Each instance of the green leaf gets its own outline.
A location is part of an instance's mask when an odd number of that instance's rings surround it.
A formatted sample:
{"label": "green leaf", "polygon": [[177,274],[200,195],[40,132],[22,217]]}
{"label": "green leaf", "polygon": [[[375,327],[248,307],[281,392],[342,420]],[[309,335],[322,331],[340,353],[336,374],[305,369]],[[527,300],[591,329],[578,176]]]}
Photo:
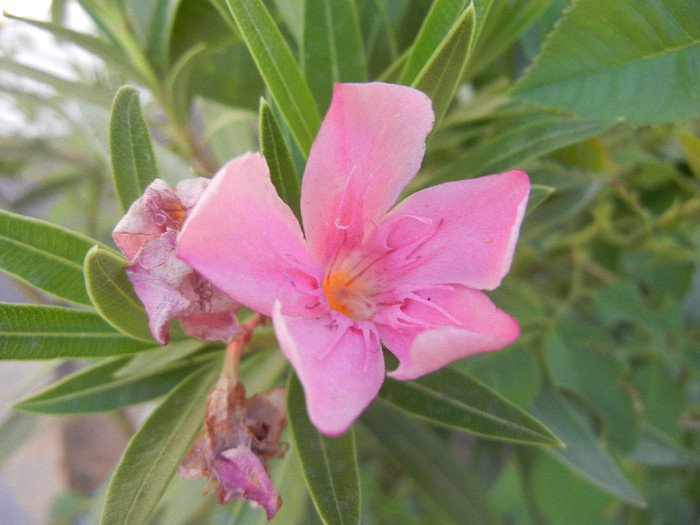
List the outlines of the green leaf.
{"label": "green leaf", "polygon": [[110,152],[115,185],[118,197],[123,210],[126,211],[135,200],[141,196],[150,182],[158,176],[149,130],[141,111],[138,92],[133,86],[123,86],[118,92],[114,100],[110,117]]}
{"label": "green leaf", "polygon": [[627,386],[621,382],[627,366],[610,353],[610,348],[616,344],[606,332],[596,326],[577,321],[561,318],[555,329],[544,334],[541,352],[552,384],[577,393],[581,398],[599,418],[607,439],[621,450],[630,451],[636,444],[640,434],[639,417],[634,407],[634,401]]}
{"label": "green leaf", "polygon": [[499,0],[475,0],[476,20],[475,42],[466,70],[466,78],[473,78],[484,68],[509,49],[518,40],[528,27],[544,13],[551,4],[553,0],[518,0],[506,2]]}
{"label": "green leaf", "polygon": [[496,523],[488,507],[478,495],[484,490],[479,487],[479,482],[474,479],[462,459],[446,452],[447,443],[441,439],[424,424],[406,416],[386,403],[375,400],[360,418],[385,448],[396,464],[410,474],[420,488],[434,499],[437,504],[452,518],[457,525],[471,523],[483,525]]}
{"label": "green leaf", "polygon": [[329,525],[360,523],[360,491],[354,434],[352,428],[341,436],[333,438],[321,434],[308,419],[305,406],[303,389],[293,372],[288,380],[287,403],[288,418],[294,439],[302,464],[307,485],[317,510],[324,522]]}
{"label": "green leaf", "polygon": [[297,218],[301,223],[300,200],[300,181],[291,155],[283,136],[282,132],[271,108],[264,99],[261,99],[260,112],[260,137],[261,149],[270,169],[271,179],[279,195],[286,204],[290,206]]}
{"label": "green leaf", "polygon": [[599,443],[590,429],[573,411],[563,398],[544,385],[531,410],[531,411],[554,431],[566,445],[566,449],[549,449],[551,453],[566,466],[590,482],[608,492],[636,506],[642,506],[646,503],[622,474],[612,459]]}
{"label": "green leaf", "polygon": [[100,522],[101,525],[145,523],[157,505],[168,483],[197,432],[202,425],[207,396],[220,371],[220,359],[196,371],[172,390],[132,437],[110,482]]}
{"label": "green leaf", "polygon": [[189,356],[199,350],[208,343],[205,341],[193,338],[186,338],[179,341],[171,342],[165,346],[160,346],[154,349],[136,355],[131,357],[130,361],[114,373],[115,377],[125,377],[135,375],[141,375],[154,372],[159,370]]}
{"label": "green leaf", "polygon": [[558,446],[562,444],[553,433],[537,420],[474,378],[447,367],[414,381],[398,381],[387,377],[380,391],[379,397],[407,411],[433,422],[473,433],[481,436],[527,444]]}
{"label": "green leaf", "polygon": [[647,465],[656,467],[675,468],[681,468],[696,467],[700,466],[700,456],[694,451],[684,447],[669,436],[651,425],[645,425],[642,435],[637,447],[628,456],[629,459]]}
{"label": "green leaf", "polygon": [[86,255],[84,263],[85,285],[91,300],[97,310],[107,322],[119,330],[135,338],[147,341],[153,341],[148,324],[148,317],[125,272],[125,267],[129,261],[109,250],[94,246]]}
{"label": "green leaf", "polygon": [[183,363],[159,371],[125,377],[115,377],[116,372],[129,360],[128,356],[100,362],[69,376],[39,392],[14,404],[13,408],[30,412],[49,414],[78,414],[113,410],[140,403],[165,394],[192,372],[192,363]]}
{"label": "green leaf", "polygon": [[320,116],[312,94],[292,53],[270,15],[261,0],[211,0],[220,8],[226,4],[237,25],[278,108],[302,154],[306,157],[320,124]]}
{"label": "green leaf", "polygon": [[192,47],[182,54],[171,69],[165,83],[170,105],[174,115],[181,123],[187,123],[189,115],[191,102],[193,94],[192,87],[197,70],[207,49],[204,43],[201,43]]}
{"label": "green leaf", "polygon": [[65,300],[75,303],[89,305],[90,301],[84,285],[82,273],[82,262],[87,251],[94,245],[95,241],[59,226],[35,219],[13,214],[0,209],[0,268],[12,274],[33,286]]}
{"label": "green leaf", "polygon": [[521,167],[526,162],[539,157],[568,145],[598,134],[610,127],[614,122],[605,120],[583,120],[555,117],[542,119],[538,118],[499,133],[481,142],[458,159],[436,173],[433,180],[441,182],[473,177],[500,172]]}
{"label": "green leaf", "polygon": [[35,416],[18,412],[11,413],[0,422],[0,442],[4,444],[0,450],[0,466],[13,456],[16,450],[22,446],[30,439],[36,435],[35,428],[38,420]]}
{"label": "green leaf", "polygon": [[426,63],[411,85],[426,93],[433,100],[433,109],[435,113],[435,122],[439,123],[447,110],[459,83],[470,52],[474,28],[474,10],[471,3],[454,24],[445,38]]}
{"label": "green leaf", "polygon": [[410,85],[429,61],[453,26],[454,22],[466,7],[466,0],[457,1],[451,0],[435,0],[432,5],[411,48],[410,52],[406,61],[398,83],[406,85]]}
{"label": "green leaf", "polygon": [[567,13],[547,42],[532,67],[515,87],[514,95],[522,99],[560,108],[586,118],[623,118],[634,124],[658,123],[700,116],[700,94],[697,87],[700,82],[700,3],[686,0],[660,0],[653,2],[593,0],[579,0]]}
{"label": "green leaf", "polygon": [[303,39],[300,53],[305,77],[312,92],[315,96],[317,105],[320,111],[325,111],[329,106],[332,94],[332,86],[334,82],[364,82],[367,78],[367,66],[356,6],[354,0],[305,0],[304,5]]}
{"label": "green leaf", "polygon": [[549,198],[549,196],[556,190],[552,187],[543,185],[533,184],[530,189],[530,193],[528,201],[527,209],[526,213],[529,213],[539,206],[543,202]]}
{"label": "green leaf", "polygon": [[130,24],[142,47],[147,50],[149,55],[156,64],[159,71],[166,72],[170,61],[170,43],[177,12],[183,0],[154,0],[150,1],[136,0],[126,0],[124,4]]}
{"label": "green leaf", "polygon": [[97,314],[85,311],[51,306],[27,305],[19,305],[0,303],[0,359],[13,360],[102,357],[136,353],[153,345],[129,338],[116,331]]}

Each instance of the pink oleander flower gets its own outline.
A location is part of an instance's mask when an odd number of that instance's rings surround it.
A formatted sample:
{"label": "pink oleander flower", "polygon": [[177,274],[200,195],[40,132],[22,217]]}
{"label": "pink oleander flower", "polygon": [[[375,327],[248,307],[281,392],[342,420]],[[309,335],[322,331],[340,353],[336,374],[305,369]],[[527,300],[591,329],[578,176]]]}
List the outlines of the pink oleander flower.
{"label": "pink oleander flower", "polygon": [[279,343],[303,385],[310,418],[319,430],[333,436],[345,431],[376,395],[383,381],[385,366],[380,341],[399,359],[399,366],[388,374],[402,380],[417,378],[467,355],[499,349],[515,340],[520,330],[515,320],[497,308],[481,290],[495,289],[509,270],[529,192],[529,178],[519,171],[442,184],[412,194],[392,208],[401,191],[419,169],[434,118],[429,98],[413,88],[379,83],[335,85],[332,102],[310,152],[302,184],[301,205],[304,234],[289,207],[276,195],[264,157],[249,153],[230,162],[219,171],[197,204],[180,236],[177,254],[241,304],[272,318]]}
{"label": "pink oleander flower", "polygon": [[205,340],[220,340],[229,341],[239,330],[236,313],[240,306],[227,295],[216,288],[184,261],[175,256],[177,237],[190,210],[201,196],[210,180],[203,178],[196,178],[181,181],[174,191],[161,179],[154,180],[117,225],[112,235],[117,245],[131,263],[126,268],[126,272],[148,314],[151,333],[158,343],[164,345],[169,342],[168,332],[170,319],[177,318],[186,334]]}

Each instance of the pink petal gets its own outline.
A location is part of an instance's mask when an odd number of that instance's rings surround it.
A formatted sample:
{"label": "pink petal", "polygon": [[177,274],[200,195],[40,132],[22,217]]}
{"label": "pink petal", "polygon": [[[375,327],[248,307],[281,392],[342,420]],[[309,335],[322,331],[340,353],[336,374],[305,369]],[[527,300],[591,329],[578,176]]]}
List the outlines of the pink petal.
{"label": "pink petal", "polygon": [[305,281],[321,278],[322,271],[309,257],[300,227],[292,211],[278,196],[272,183],[265,159],[260,154],[248,153],[231,161],[217,173],[187,219],[178,239],[178,256],[186,261],[217,287],[242,304],[265,315],[271,315],[274,298],[285,297],[285,313],[300,315],[307,311],[306,307],[311,299],[300,292],[300,288],[313,285]]}
{"label": "pink petal", "polygon": [[379,83],[364,84],[335,84],[331,105],[311,149],[302,184],[301,205],[304,228],[314,258],[323,264],[337,245],[345,236],[359,240],[368,226],[382,216],[394,203],[403,187],[418,172],[425,149],[425,139],[432,127],[434,118],[430,100],[424,93],[408,87]]}
{"label": "pink petal", "polygon": [[277,303],[272,315],[276,334],[282,350],[294,368],[304,389],[307,409],[311,421],[323,434],[338,435],[346,431],[354,421],[376,396],[382,384],[384,375],[384,362],[377,334],[370,325],[361,327],[338,314],[335,318],[320,319],[292,318],[281,314],[281,305]]}
{"label": "pink petal", "polygon": [[382,223],[377,235],[387,247],[395,251],[393,257],[395,271],[402,273],[400,280],[416,283],[458,283],[477,289],[495,289],[510,267],[529,193],[529,179],[522,171],[510,171],[501,174],[443,184],[422,190],[406,198],[393,209]]}
{"label": "pink petal", "polygon": [[452,286],[419,291],[409,295],[404,304],[382,314],[378,328],[382,341],[400,360],[399,367],[388,375],[402,380],[413,379],[434,371],[455,360],[478,353],[497,350],[513,342],[519,334],[518,323],[506,313],[498,309],[483,292],[459,286]]}
{"label": "pink petal", "polygon": [[246,446],[240,446],[222,452],[219,456],[212,459],[211,466],[216,472],[220,483],[217,489],[217,494],[221,503],[226,503],[232,498],[249,500],[264,508],[268,519],[272,518],[280,507],[282,502],[278,492],[274,487],[260,459]]}

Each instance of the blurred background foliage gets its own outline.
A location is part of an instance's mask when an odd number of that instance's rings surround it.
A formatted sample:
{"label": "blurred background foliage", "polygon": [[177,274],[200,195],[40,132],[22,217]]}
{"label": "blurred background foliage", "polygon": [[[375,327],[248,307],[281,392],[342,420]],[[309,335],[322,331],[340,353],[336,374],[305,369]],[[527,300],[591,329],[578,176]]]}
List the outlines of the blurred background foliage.
{"label": "blurred background foliage", "polygon": [[[547,425],[568,448],[540,448],[480,438],[408,417],[378,399],[355,426],[362,493],[362,523],[644,524],[700,523],[700,103],[700,9],[694,0],[656,0],[646,3],[600,0],[475,0],[471,19],[466,1],[390,0],[327,1],[321,0],[53,0],[49,21],[14,20],[0,24],[0,37],[24,23],[41,29],[63,53],[66,68],[58,72],[26,61],[22,38],[3,38],[0,59],[0,99],[12,107],[19,126],[5,121],[0,132],[0,207],[9,212],[46,219],[112,247],[110,232],[122,214],[113,186],[109,145],[110,109],[117,89],[127,83],[138,87],[159,174],[170,183],[198,174],[212,174],[228,159],[259,146],[258,109],[264,95],[280,123],[299,174],[312,137],[330,101],[332,81],[382,80],[417,85],[433,95],[440,120],[430,137],[424,167],[409,189],[516,168],[525,170],[535,184],[511,273],[491,297],[522,324],[522,336],[511,348],[462,360],[452,367],[476,377]],[[207,363],[221,348],[182,341],[164,349],[96,364],[115,390],[131,388],[131,404],[160,396],[180,384],[184,357]],[[200,494],[203,484],[173,479],[150,520],[154,523],[258,523],[262,513],[236,501],[224,508]],[[274,523],[319,523],[303,484],[296,455],[271,465],[285,504]],[[54,506],[53,523],[97,522],[105,487],[87,499],[68,491]],[[85,385],[69,391],[67,404],[19,403],[28,412],[64,413],[117,409],[85,405]],[[36,292],[26,274],[3,267],[21,278],[14,283],[30,303],[65,304],[62,300]],[[153,368],[138,381],[114,382],[124,364],[135,369],[147,363]],[[263,388],[283,375],[283,362],[269,375],[267,364],[249,379]],[[278,33],[243,23],[265,6]],[[77,9],[89,23],[73,30],[69,22]],[[4,436],[19,427],[14,415],[0,429]],[[295,115],[284,96],[289,95],[304,110]]]}

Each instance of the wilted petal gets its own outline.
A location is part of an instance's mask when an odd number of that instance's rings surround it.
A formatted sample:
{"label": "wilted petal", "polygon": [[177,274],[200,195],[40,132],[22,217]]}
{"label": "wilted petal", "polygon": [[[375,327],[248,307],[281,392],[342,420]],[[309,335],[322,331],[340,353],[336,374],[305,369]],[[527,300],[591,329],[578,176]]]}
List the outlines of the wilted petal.
{"label": "wilted petal", "polygon": [[522,171],[510,171],[505,173],[443,184],[425,189],[409,196],[396,206],[382,222],[377,234],[389,250],[396,251],[392,256],[394,276],[402,281],[431,284],[456,283],[478,289],[495,289],[509,270],[529,194],[529,179]]}
{"label": "wilted petal", "polygon": [[144,305],[149,316],[149,328],[157,342],[167,345],[170,319],[179,318],[184,331],[189,335],[207,340],[229,340],[240,330],[236,316],[239,305],[200,276],[185,262],[177,258],[175,250],[179,230],[187,218],[188,211],[200,197],[208,182],[204,177],[181,181],[173,191],[163,180],[155,179],[118,224],[113,233],[115,242],[131,262],[126,271],[137,295]]}
{"label": "wilted petal", "polygon": [[383,382],[384,362],[378,337],[373,327],[367,322],[364,326],[344,320],[341,315],[331,316],[321,320],[288,317],[281,314],[281,305],[277,303],[273,315],[274,327],[282,350],[294,368],[304,389],[307,409],[311,421],[322,432],[329,435],[338,435],[346,431],[356,418],[376,396]]}
{"label": "wilted petal", "polygon": [[497,308],[485,294],[479,291],[456,285],[411,293],[402,305],[383,312],[377,328],[386,347],[400,359],[399,367],[389,374],[398,380],[413,379],[434,371],[455,360],[478,353],[497,350],[513,342],[519,334],[518,324],[512,317]]}
{"label": "wilted petal", "polygon": [[263,465],[255,454],[248,447],[240,446],[222,452],[211,461],[210,468],[215,471],[219,484],[216,490],[219,502],[223,504],[233,499],[247,499],[264,508],[268,519],[272,518],[282,504],[281,497],[273,485]]}
{"label": "wilted petal", "polygon": [[405,185],[418,172],[425,149],[425,139],[431,129],[434,119],[430,99],[420,91],[402,86],[379,83],[363,84],[335,84],[331,105],[311,149],[302,184],[301,205],[304,227],[311,251],[316,260],[324,264],[342,238],[361,240],[365,230],[391,207]]}
{"label": "wilted petal", "polygon": [[285,297],[285,309],[291,314],[300,315],[318,300],[305,295],[300,291],[313,286],[313,281],[322,275],[321,269],[309,257],[300,227],[292,211],[278,196],[272,183],[265,159],[261,155],[249,153],[231,161],[218,172],[193,210],[179,237],[178,255],[223,291],[240,303],[265,315],[270,315],[275,298]]}

